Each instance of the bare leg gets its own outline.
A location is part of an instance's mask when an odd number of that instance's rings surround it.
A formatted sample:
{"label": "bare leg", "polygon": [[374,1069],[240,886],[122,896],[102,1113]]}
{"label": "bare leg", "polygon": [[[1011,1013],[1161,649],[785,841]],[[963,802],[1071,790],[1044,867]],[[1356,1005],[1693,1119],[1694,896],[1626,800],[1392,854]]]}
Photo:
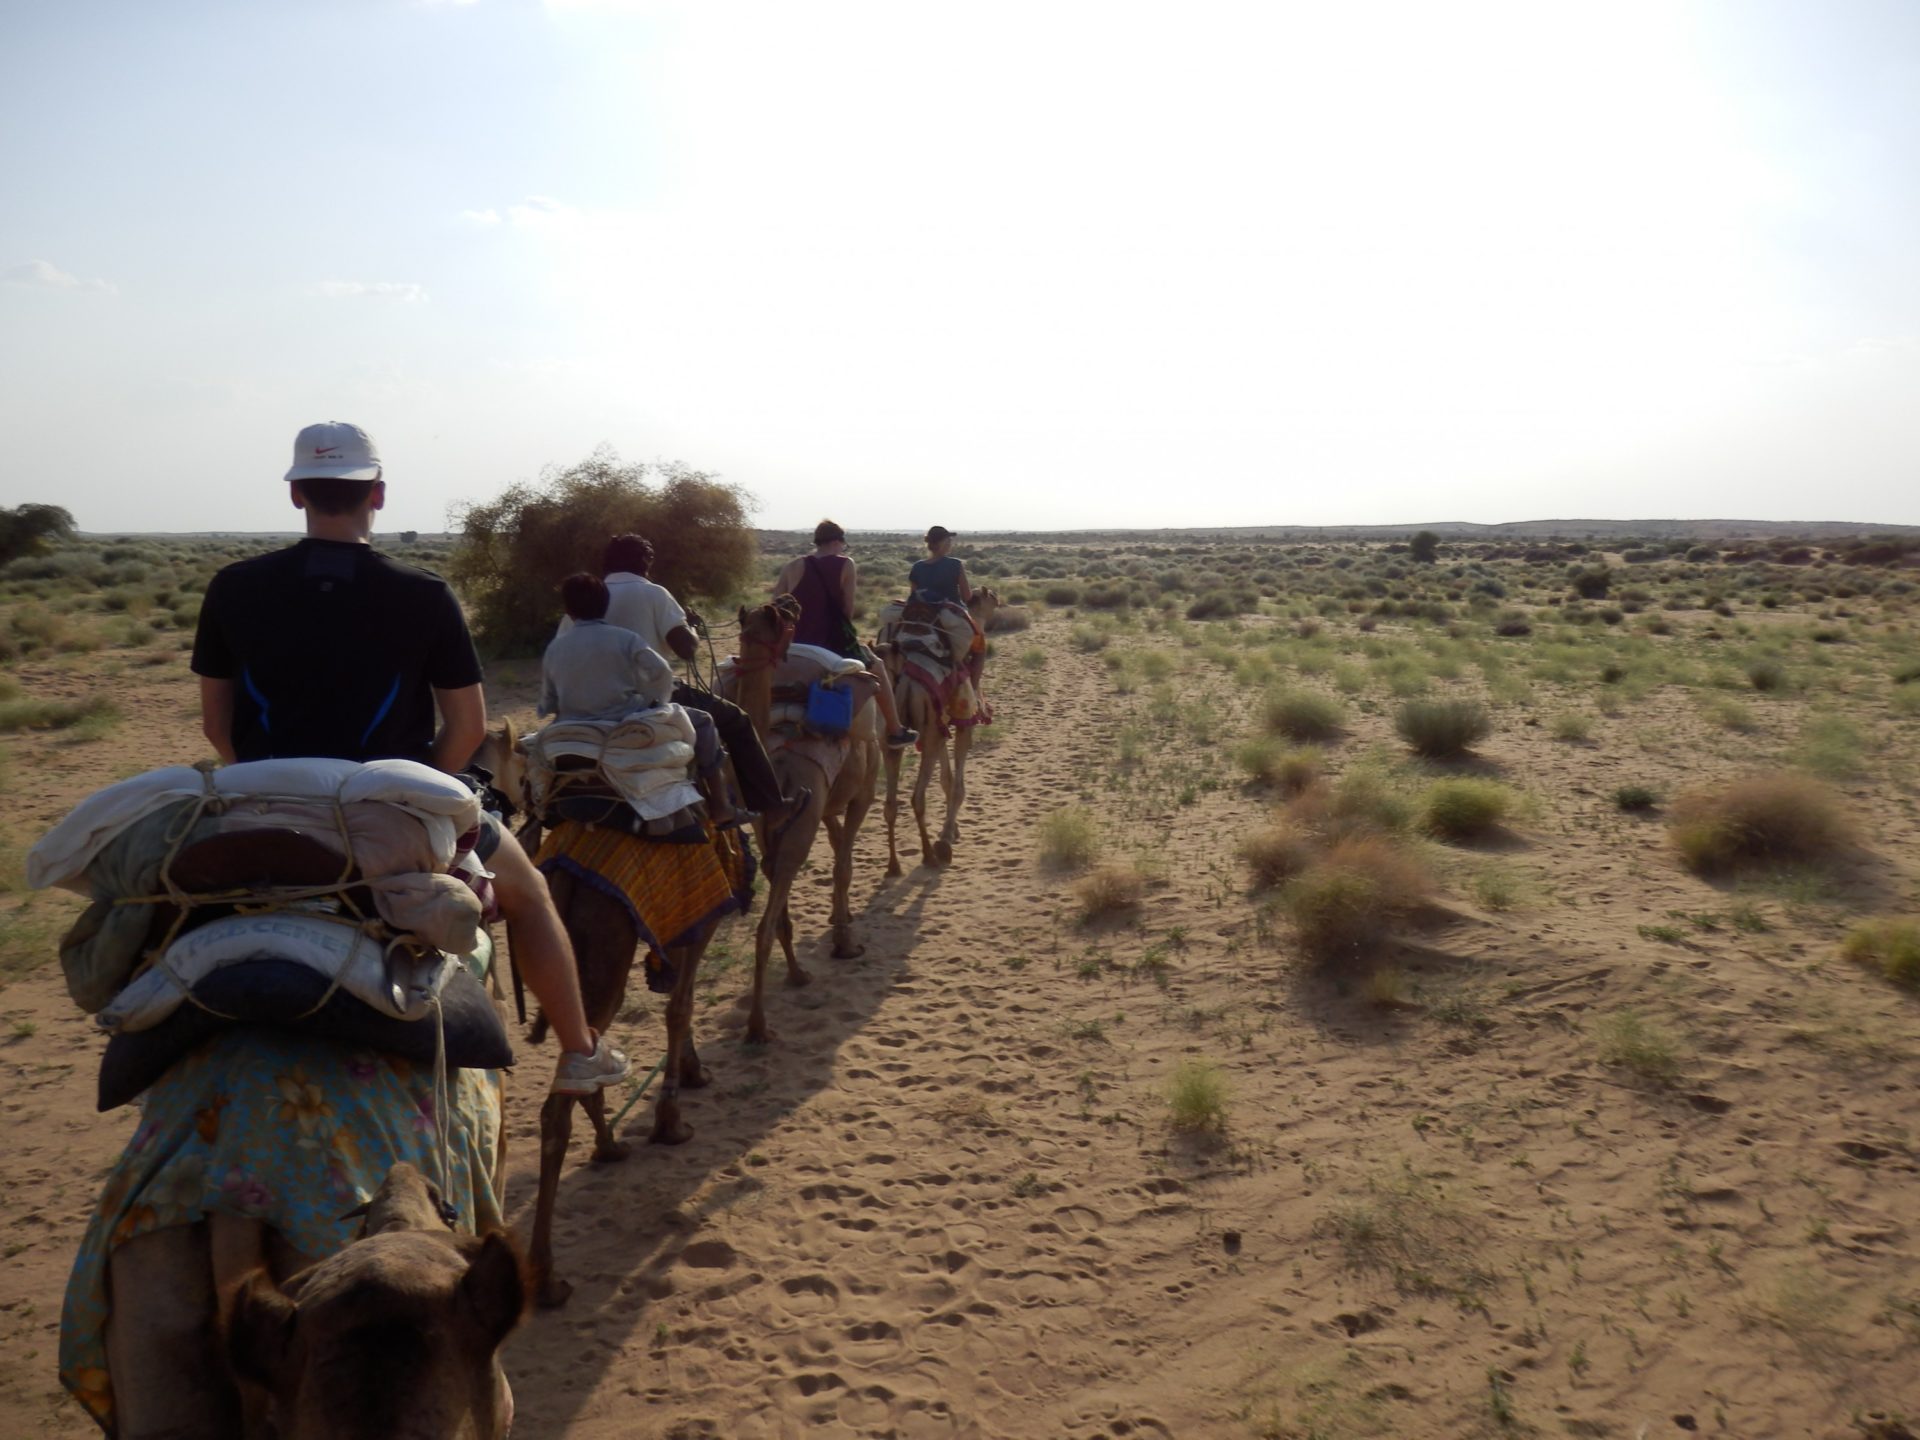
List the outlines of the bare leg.
{"label": "bare leg", "polygon": [[515,968],[531,989],[564,1049],[585,1055],[594,1049],[594,1040],[582,1004],[574,953],[546,882],[517,842],[505,836],[487,864],[494,873],[495,893],[507,922]]}
{"label": "bare leg", "polygon": [[897,733],[902,727],[900,713],[891,689],[890,678],[884,666],[876,662],[870,662],[867,667],[878,683],[876,699],[886,724],[888,736]]}

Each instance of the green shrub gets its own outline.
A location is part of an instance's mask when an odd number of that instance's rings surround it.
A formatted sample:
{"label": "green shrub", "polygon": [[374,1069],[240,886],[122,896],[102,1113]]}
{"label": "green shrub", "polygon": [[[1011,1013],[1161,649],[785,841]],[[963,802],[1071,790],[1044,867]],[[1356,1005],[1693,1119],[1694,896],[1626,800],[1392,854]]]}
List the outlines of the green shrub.
{"label": "green shrub", "polygon": [[1909,918],[1889,918],[1869,921],[1855,927],[1844,940],[1842,952],[1847,959],[1876,969],[1889,981],[1907,990],[1920,991],[1920,920]]}
{"label": "green shrub", "polygon": [[1174,1129],[1185,1132],[1217,1132],[1225,1129],[1228,1095],[1225,1078],[1215,1066],[1199,1061],[1188,1060],[1180,1062],[1168,1084],[1168,1099],[1171,1123]]}
{"label": "green shrub", "polygon": [[1628,812],[1643,812],[1654,808],[1658,805],[1660,797],[1656,791],[1643,785],[1627,785],[1616,788],[1611,795],[1616,808]]}
{"label": "green shrub", "polygon": [[1340,734],[1344,721],[1344,712],[1338,701],[1320,692],[1296,689],[1275,691],[1266,698],[1264,706],[1264,721],[1267,731],[1300,742],[1328,742]]}
{"label": "green shrub", "polygon": [[1422,807],[1422,824],[1428,832],[1443,839],[1462,840],[1482,837],[1501,823],[1512,809],[1513,795],[1503,786],[1489,780],[1465,777],[1438,780],[1427,790]]}
{"label": "green shrub", "polygon": [[1047,587],[1042,593],[1042,598],[1047,605],[1055,607],[1070,607],[1079,603],[1081,593],[1078,587],[1068,584],[1055,584]]}
{"label": "green shrub", "polygon": [[1787,682],[1787,672],[1779,660],[1763,659],[1748,663],[1745,673],[1750,684],[1755,691],[1772,692],[1784,688]]}
{"label": "green shrub", "polygon": [[1831,860],[1851,843],[1851,828],[1833,794],[1817,782],[1804,776],[1785,773],[1753,776],[1710,790],[1698,790],[1675,801],[1671,835],[1685,865],[1696,872],[1709,875],[1749,865],[1815,863]]}
{"label": "green shrub", "polygon": [[1491,732],[1491,721],[1485,706],[1477,701],[1465,700],[1411,701],[1400,706],[1395,716],[1396,731],[1418,755],[1433,759],[1458,758]]}

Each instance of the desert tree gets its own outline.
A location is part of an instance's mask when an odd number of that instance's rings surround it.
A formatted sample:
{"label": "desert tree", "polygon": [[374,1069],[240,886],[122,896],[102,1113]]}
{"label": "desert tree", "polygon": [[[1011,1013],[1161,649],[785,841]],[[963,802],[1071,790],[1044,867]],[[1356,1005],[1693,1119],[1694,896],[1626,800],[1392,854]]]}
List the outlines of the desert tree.
{"label": "desert tree", "polygon": [[565,470],[550,466],[535,482],[516,484],[495,500],[458,509],[452,519],[459,532],[448,574],[469,605],[477,638],[493,654],[536,654],[551,636],[559,611],[556,586],[566,575],[584,569],[597,571],[604,543],[614,535],[635,531],[649,538],[657,555],[649,575],[682,599],[723,600],[738,593],[750,577],[757,552],[756,536],[746,523],[753,499],[740,488],[680,462],[626,464],[605,447]]}

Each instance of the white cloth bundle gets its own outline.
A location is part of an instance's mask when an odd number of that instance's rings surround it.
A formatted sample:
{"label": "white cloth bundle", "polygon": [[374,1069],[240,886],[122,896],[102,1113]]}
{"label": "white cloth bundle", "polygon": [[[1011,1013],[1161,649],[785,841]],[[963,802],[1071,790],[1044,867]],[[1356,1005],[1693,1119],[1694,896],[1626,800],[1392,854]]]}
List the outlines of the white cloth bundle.
{"label": "white cloth bundle", "polygon": [[159,808],[211,792],[222,800],[237,801],[250,797],[273,796],[338,802],[382,801],[408,812],[425,826],[440,869],[451,862],[459,836],[479,823],[479,800],[465,784],[429,766],[406,760],[382,760],[366,763],[328,759],[277,759],[232,765],[209,771],[183,766],[154,770],[107,787],[89,797],[35,844],[27,856],[27,879],[31,888],[59,886],[88,894],[84,875],[89,864],[123,830]]}
{"label": "white cloth bundle", "polygon": [[338,983],[340,988],[379,1012],[403,1020],[422,1019],[460,961],[440,953],[416,954],[398,945],[389,949],[354,925],[316,914],[283,911],[274,913],[232,916],[210,922],[178,938],[155,964],[127,984],[97,1016],[97,1024],[109,1031],[141,1031],[158,1024],[185,1003],[192,986],[216,970],[258,959],[297,961]]}
{"label": "white cloth bundle", "polygon": [[527,737],[528,774],[536,810],[543,810],[551,798],[562,759],[584,759],[595,763],[606,782],[619,792],[641,819],[651,821],[704,801],[694,781],[695,735],[693,724],[682,707],[671,704],[614,722],[590,721],[555,722]]}

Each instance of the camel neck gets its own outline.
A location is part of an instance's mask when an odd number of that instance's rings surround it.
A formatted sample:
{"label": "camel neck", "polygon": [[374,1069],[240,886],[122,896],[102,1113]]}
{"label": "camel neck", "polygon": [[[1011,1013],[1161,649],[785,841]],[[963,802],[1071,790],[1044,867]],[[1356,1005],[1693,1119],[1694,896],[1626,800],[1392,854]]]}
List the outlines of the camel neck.
{"label": "camel neck", "polygon": [[736,702],[747,715],[763,746],[768,743],[771,720],[772,688],[772,669],[770,665],[755,665],[736,671],[735,690]]}

